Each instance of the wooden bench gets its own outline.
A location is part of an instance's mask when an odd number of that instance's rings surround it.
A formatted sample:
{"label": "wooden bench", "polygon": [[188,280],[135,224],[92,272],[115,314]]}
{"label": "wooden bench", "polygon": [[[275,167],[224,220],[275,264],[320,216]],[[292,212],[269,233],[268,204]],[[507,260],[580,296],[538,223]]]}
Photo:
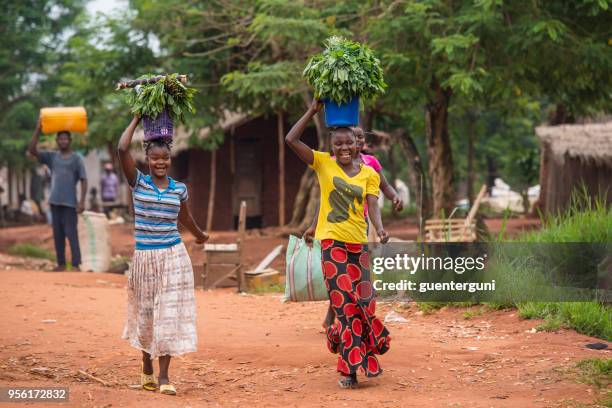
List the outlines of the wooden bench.
{"label": "wooden bench", "polygon": [[242,201],[240,205],[238,228],[238,238],[235,243],[227,244],[204,244],[205,259],[202,274],[203,287],[206,289],[212,289],[221,286],[237,286],[239,292],[245,289],[244,283],[243,256],[243,251],[246,223],[246,202]]}
{"label": "wooden bench", "polygon": [[426,220],[425,225],[425,242],[473,242],[477,240],[475,217],[486,190],[486,185],[482,185],[478,195],[475,200],[473,205],[465,219],[434,219]]}

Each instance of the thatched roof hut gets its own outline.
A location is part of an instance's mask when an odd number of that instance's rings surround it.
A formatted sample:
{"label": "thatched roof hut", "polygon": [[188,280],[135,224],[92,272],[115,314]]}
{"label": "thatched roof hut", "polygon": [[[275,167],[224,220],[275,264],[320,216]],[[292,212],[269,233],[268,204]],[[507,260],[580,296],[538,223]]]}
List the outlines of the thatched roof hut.
{"label": "thatched roof hut", "polygon": [[599,196],[605,199],[609,206],[612,202],[612,121],[606,123],[573,125],[545,126],[537,127],[536,132],[541,142],[541,158],[540,181],[541,188],[539,205],[542,210],[553,212],[567,208],[573,191],[584,187],[590,196],[595,197]]}

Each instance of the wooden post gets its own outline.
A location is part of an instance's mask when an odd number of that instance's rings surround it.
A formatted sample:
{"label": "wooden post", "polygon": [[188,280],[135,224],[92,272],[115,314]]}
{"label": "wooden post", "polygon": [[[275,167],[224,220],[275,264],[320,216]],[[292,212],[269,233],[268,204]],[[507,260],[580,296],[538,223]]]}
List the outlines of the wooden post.
{"label": "wooden post", "polygon": [[467,169],[467,193],[468,199],[470,206],[474,204],[475,197],[474,194],[475,170],[474,171],[475,148],[476,118],[474,114],[470,112],[468,115],[468,146]]}
{"label": "wooden post", "polygon": [[238,290],[239,293],[245,289],[244,272],[243,257],[243,253],[245,240],[246,220],[247,206],[245,201],[241,201],[239,211],[238,236],[238,241],[237,243],[239,255],[239,264],[237,272],[237,276]]}
{"label": "wooden post", "polygon": [[14,195],[13,192],[13,183],[14,185],[13,175],[14,173],[10,166],[7,166],[7,176],[8,180],[7,187],[8,185],[7,204],[7,209],[11,207],[14,201],[13,200]]}
{"label": "wooden post", "polygon": [[207,210],[207,217],[206,230],[210,232],[212,228],[212,224],[214,211],[214,206],[216,187],[216,149],[211,151],[211,156],[210,179],[210,183],[209,196]]}
{"label": "wooden post", "polygon": [[278,157],[279,171],[279,205],[278,203],[279,213],[278,222],[281,227],[285,225],[285,153],[284,130],[284,121],[283,112],[279,109],[277,116],[278,147],[279,151]]}

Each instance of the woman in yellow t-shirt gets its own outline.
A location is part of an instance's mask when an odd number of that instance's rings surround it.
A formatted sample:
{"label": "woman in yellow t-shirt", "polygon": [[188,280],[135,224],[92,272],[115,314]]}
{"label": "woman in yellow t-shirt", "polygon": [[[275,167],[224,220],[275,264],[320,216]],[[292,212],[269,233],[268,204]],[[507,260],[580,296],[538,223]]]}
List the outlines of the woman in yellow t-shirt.
{"label": "woman in yellow t-shirt", "polygon": [[355,136],[352,129],[343,127],[330,129],[331,144],[335,160],[330,154],[313,150],[305,144],[300,139],[309,121],[321,108],[321,103],[315,100],[307,111],[286,136],[285,141],[297,155],[316,172],[320,186],[321,196],[317,230],[320,231],[323,269],[331,303],[337,318],[336,322],[326,330],[329,350],[339,354],[337,369],[344,377],[338,382],[342,388],[353,388],[357,386],[357,370],[369,377],[373,377],[383,373],[375,354],[384,354],[389,348],[390,336],[380,319],[376,318],[374,293],[369,277],[369,259],[367,250],[366,223],[363,206],[367,203],[372,223],[382,243],[388,242],[388,236],[382,225],[378,200],[380,177],[375,170],[353,160],[356,150]]}

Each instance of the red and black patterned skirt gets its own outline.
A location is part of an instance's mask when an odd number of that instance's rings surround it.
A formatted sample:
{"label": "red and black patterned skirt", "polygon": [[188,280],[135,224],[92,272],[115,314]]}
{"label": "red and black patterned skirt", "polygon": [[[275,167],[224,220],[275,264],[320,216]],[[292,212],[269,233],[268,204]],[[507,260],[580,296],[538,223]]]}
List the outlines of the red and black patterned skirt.
{"label": "red and black patterned skirt", "polygon": [[349,375],[360,371],[368,377],[373,377],[383,373],[375,355],[383,354],[388,351],[391,338],[382,321],[375,316],[376,302],[372,285],[369,276],[369,257],[366,245],[345,243],[325,238],[321,243],[322,249],[322,265],[331,304],[336,314],[336,322],[328,328],[327,333],[328,348],[333,353],[339,353],[337,369],[342,375]]}

